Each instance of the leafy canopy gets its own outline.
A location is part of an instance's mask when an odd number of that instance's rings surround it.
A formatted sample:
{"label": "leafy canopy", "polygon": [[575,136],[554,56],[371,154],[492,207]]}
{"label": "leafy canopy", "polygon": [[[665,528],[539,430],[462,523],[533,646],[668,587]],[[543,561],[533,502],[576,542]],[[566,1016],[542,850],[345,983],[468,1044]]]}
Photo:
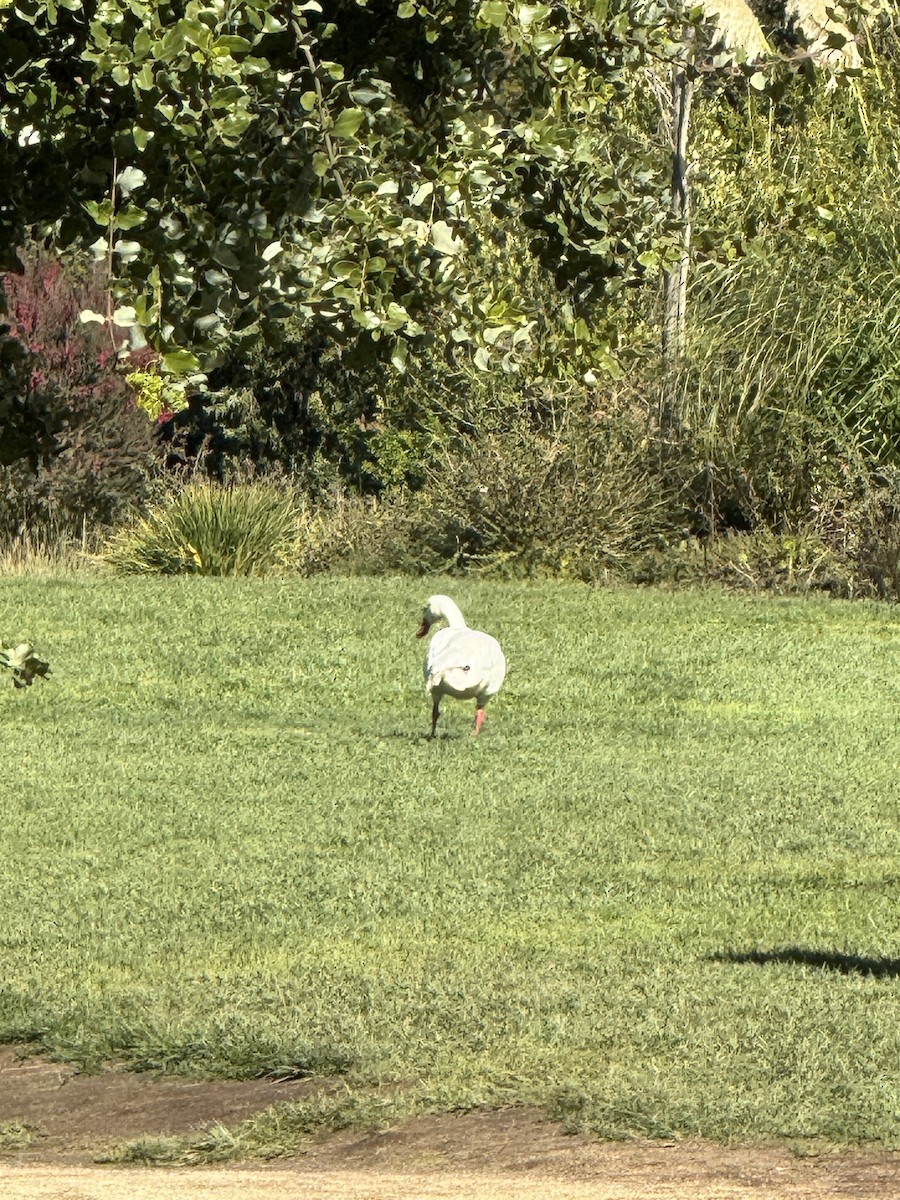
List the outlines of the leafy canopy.
{"label": "leafy canopy", "polygon": [[585,321],[596,298],[654,272],[669,253],[665,154],[631,133],[623,117],[637,67],[670,56],[684,14],[662,0],[580,0],[554,5],[506,0],[331,0],[180,0],[17,0],[0,11],[0,238],[8,260],[27,229],[52,234],[59,246],[88,245],[109,263],[118,306],[94,317],[144,329],[174,371],[210,365],[237,341],[273,334],[288,311],[325,324],[334,338],[388,347],[396,367],[403,369],[409,340],[425,335],[436,307],[450,308],[454,340],[484,350],[529,334],[529,298],[496,298],[469,289],[470,263],[487,215],[522,217],[570,301],[572,327]]}

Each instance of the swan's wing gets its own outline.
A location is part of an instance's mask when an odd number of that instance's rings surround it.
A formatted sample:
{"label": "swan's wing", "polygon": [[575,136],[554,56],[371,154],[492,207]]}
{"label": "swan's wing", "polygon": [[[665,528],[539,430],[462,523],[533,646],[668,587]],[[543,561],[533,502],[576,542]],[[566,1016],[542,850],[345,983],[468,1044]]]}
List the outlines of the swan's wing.
{"label": "swan's wing", "polygon": [[491,636],[478,631],[448,629],[440,632],[432,641],[426,661],[425,674],[427,682],[445,680],[454,691],[471,695],[494,694],[500,687],[505,676],[506,665],[504,656],[498,642]]}

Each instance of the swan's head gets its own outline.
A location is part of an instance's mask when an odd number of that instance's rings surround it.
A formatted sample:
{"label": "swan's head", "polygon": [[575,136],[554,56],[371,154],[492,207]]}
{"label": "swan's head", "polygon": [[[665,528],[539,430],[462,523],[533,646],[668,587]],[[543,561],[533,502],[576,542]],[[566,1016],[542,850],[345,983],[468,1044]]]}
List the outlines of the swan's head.
{"label": "swan's head", "polygon": [[452,626],[455,616],[462,620],[458,607],[453,600],[444,595],[432,595],[427,601],[424,609],[421,623],[416,635],[420,638],[426,636],[432,625],[446,619]]}

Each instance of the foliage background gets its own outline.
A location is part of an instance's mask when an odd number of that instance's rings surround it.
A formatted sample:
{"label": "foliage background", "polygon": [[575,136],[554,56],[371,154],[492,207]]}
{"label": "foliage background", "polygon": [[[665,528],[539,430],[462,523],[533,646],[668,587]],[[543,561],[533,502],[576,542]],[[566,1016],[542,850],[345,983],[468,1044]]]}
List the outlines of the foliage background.
{"label": "foliage background", "polygon": [[[330,9],[247,0],[228,11],[196,1],[181,8],[109,1],[86,24],[66,4],[5,7],[0,52],[10,71],[2,104],[6,251],[20,247],[26,275],[8,274],[3,386],[4,537],[52,523],[60,538],[88,528],[109,529],[161,502],[197,473],[227,485],[260,475],[289,480],[320,538],[294,557],[301,569],[447,569],[671,580],[712,574],[741,583],[892,594],[897,576],[898,237],[897,218],[900,47],[895,14],[847,10],[863,69],[837,76],[802,55],[802,36],[776,5],[753,10],[779,53],[753,74],[675,6],[632,0],[562,5],[341,3]],[[662,279],[681,251],[671,207],[671,63],[697,44],[690,169],[693,192],[689,319],[683,356],[662,356]],[[66,250],[89,245],[95,266]]]}

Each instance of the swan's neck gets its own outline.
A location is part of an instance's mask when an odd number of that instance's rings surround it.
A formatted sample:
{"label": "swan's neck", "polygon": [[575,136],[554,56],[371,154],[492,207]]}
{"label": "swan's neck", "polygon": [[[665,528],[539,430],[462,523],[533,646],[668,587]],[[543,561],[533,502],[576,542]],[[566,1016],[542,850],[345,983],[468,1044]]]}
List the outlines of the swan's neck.
{"label": "swan's neck", "polygon": [[468,627],[461,611],[454,601],[448,597],[442,597],[440,604],[440,613],[447,622],[449,627],[455,629],[463,629]]}

